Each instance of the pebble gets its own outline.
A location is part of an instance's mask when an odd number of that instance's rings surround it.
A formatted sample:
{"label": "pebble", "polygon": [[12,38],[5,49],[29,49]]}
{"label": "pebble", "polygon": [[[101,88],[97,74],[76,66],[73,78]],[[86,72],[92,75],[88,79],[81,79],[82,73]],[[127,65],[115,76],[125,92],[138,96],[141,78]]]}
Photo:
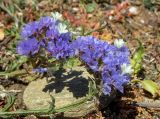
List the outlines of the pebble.
{"label": "pebble", "polygon": [[74,11],[72,12],[78,12],[79,10],[79,8],[75,7],[71,9]]}
{"label": "pebble", "polygon": [[93,16],[93,14],[88,14],[88,18],[92,18]]}
{"label": "pebble", "polygon": [[78,2],[78,0],[72,0],[72,2]]}
{"label": "pebble", "polygon": [[4,40],[4,38],[5,34],[3,29],[1,27],[0,30],[0,41]]}
{"label": "pebble", "polygon": [[25,119],[39,119],[35,116],[33,115],[29,115],[24,118]]}
{"label": "pebble", "polygon": [[139,11],[137,7],[133,6],[132,5],[129,9],[129,12],[133,15],[138,15]]}
{"label": "pebble", "polygon": [[145,22],[142,18],[140,21],[143,25]]}

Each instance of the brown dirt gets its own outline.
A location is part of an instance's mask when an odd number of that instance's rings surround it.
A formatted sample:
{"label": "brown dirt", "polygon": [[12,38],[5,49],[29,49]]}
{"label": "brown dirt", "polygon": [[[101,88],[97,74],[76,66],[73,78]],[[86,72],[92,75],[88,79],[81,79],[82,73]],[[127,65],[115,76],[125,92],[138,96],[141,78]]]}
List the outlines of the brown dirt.
{"label": "brown dirt", "polygon": [[[143,67],[144,69],[140,78],[144,79],[145,78],[153,80],[160,84],[160,26],[160,11],[157,10],[153,11],[146,9],[141,1],[136,0],[138,4],[137,7],[139,8],[140,12],[138,15],[129,17],[127,16],[122,16],[122,21],[110,21],[106,15],[107,8],[112,10],[117,9],[115,5],[113,5],[110,7],[104,7],[108,4],[100,3],[95,11],[89,14],[88,15],[78,2],[73,2],[72,4],[68,3],[59,4],[50,3],[43,5],[45,6],[40,7],[38,11],[32,11],[33,8],[27,7],[23,10],[23,14],[25,14],[24,18],[26,22],[34,20],[39,16],[39,12],[42,11],[45,15],[52,11],[57,11],[63,13],[64,17],[70,21],[74,27],[80,26],[81,25],[85,27],[85,31],[101,27],[104,21],[108,24],[105,30],[100,31],[95,33],[97,37],[100,37],[105,39],[103,35],[107,33],[110,34],[104,36],[111,38],[111,42],[116,38],[125,38],[131,51],[132,54],[139,45],[135,39],[139,38],[145,48],[145,55],[143,61]],[[111,103],[108,108],[102,110],[84,117],[84,119],[154,119],[152,118],[158,119],[160,118],[160,114],[158,109],[150,108],[149,109],[135,106],[134,107],[133,102],[138,102],[143,101],[144,97],[146,96],[144,91],[138,88],[138,86],[132,87],[127,85],[124,95],[117,96],[119,97]],[[1,79],[0,83],[8,90],[22,90],[22,93],[18,93],[16,102],[14,106],[13,105],[13,110],[21,109],[25,109],[22,98],[22,95],[26,85],[25,83],[21,83],[16,81],[17,79],[12,80],[12,79],[7,80],[5,79]],[[5,27],[9,27],[13,23],[8,15],[4,12],[0,12],[0,21]],[[28,116],[24,119],[36,119],[36,116]],[[143,20],[146,22],[142,23],[139,21]],[[4,104],[0,100],[0,105]],[[128,5],[133,6],[133,4],[131,3]],[[77,11],[72,8],[77,8]],[[16,117],[19,118],[21,117]]]}

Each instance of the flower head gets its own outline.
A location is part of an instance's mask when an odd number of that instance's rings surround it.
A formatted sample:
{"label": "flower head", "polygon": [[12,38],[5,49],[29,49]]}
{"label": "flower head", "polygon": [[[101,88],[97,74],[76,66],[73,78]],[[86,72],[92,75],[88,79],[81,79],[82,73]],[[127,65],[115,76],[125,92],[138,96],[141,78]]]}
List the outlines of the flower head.
{"label": "flower head", "polygon": [[[72,48],[70,46],[71,34],[72,33],[68,32],[67,27],[66,25],[61,23],[57,20],[56,20],[52,17],[51,17],[48,16],[40,18],[38,21],[34,21],[26,25],[22,28],[21,37],[23,39],[27,41],[21,41],[17,48],[17,52],[22,55],[26,55],[28,56],[33,55],[37,53],[42,46],[46,51],[51,53],[53,57],[54,57],[58,58],[56,59],[65,58],[69,56],[72,56],[73,54]],[[58,17],[58,13],[56,13],[55,12],[54,17]]]}
{"label": "flower head", "polygon": [[43,68],[41,67],[39,68],[34,69],[32,70],[35,74],[35,72],[38,73],[44,73],[48,71],[48,69],[47,68]]}
{"label": "flower head", "polygon": [[[101,75],[103,86],[102,91],[103,89],[104,94],[110,94],[111,90],[113,86],[121,92],[123,92],[123,85],[130,81],[128,80],[130,79],[128,74],[130,73],[130,67],[128,67],[129,63],[130,63],[129,58],[130,53],[127,47],[123,46],[124,44],[121,40],[116,42],[115,44],[119,43],[117,46],[113,45],[111,45],[94,37],[90,36],[85,36],[87,37],[81,36],[83,37],[79,37],[73,44],[73,48],[75,49],[77,55],[80,55],[80,59],[84,62],[85,62],[88,67],[94,72],[101,74]],[[122,65],[126,64],[127,66],[125,67]]]}
{"label": "flower head", "polygon": [[109,45],[107,43],[99,40],[92,36],[85,36],[87,37],[81,36],[83,37],[79,37],[76,41],[73,42],[73,47],[75,50],[76,54],[79,54],[81,59],[95,72],[99,70],[100,66],[99,68],[99,61],[100,61],[104,54],[104,49],[105,45]]}
{"label": "flower head", "polygon": [[125,63],[121,65],[122,74],[130,74],[134,71],[133,70],[132,68],[131,65]]}
{"label": "flower head", "polygon": [[21,41],[17,47],[17,52],[22,55],[30,56],[31,55],[32,56],[38,52],[39,51],[40,43],[34,38],[30,39],[29,39]]}
{"label": "flower head", "polygon": [[125,41],[124,43],[123,39],[117,39],[114,41],[114,45],[118,48],[120,48],[124,46],[125,45]]}
{"label": "flower head", "polygon": [[43,29],[47,29],[52,26],[54,26],[56,22],[52,20],[54,19],[53,18],[48,16],[44,17],[41,17],[38,23],[39,23],[38,26],[38,31],[39,29],[38,33],[39,32]]}
{"label": "flower head", "polygon": [[70,38],[71,38],[69,34],[63,34],[57,39],[56,39],[49,41],[47,46],[46,48],[52,55],[54,57],[57,59],[65,58],[70,57],[74,55],[74,51],[72,47],[71,48]]}
{"label": "flower head", "polygon": [[63,19],[62,18],[62,14],[61,14],[58,12],[53,12],[52,14],[51,12],[52,18],[53,16],[54,21],[59,20]]}
{"label": "flower head", "polygon": [[38,31],[38,26],[39,22],[35,21],[36,22],[32,22],[25,25],[22,29],[21,33],[21,37],[22,39],[26,39],[30,37]]}
{"label": "flower head", "polygon": [[61,33],[67,33],[68,32],[67,27],[65,24],[59,23],[57,27],[57,28],[60,34]]}

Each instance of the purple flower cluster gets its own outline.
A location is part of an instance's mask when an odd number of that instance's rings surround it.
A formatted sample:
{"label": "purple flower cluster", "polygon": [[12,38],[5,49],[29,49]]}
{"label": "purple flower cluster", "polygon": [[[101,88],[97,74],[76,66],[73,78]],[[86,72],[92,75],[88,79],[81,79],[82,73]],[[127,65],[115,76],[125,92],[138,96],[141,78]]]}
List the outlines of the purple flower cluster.
{"label": "purple flower cluster", "polygon": [[106,42],[99,40],[94,37],[90,36],[81,36],[83,37],[79,37],[73,44],[73,46],[76,52],[80,57],[81,60],[86,63],[87,66],[95,72],[101,74],[101,76],[103,84],[103,90],[104,94],[110,94],[111,90],[111,89],[113,86],[121,92],[123,92],[123,86],[124,84],[129,82],[130,78],[128,73],[122,73],[122,68],[120,67],[124,64],[128,65],[130,64],[129,57],[129,51],[127,47],[123,46],[119,48],[113,45],[111,45]]}
{"label": "purple flower cluster", "polygon": [[103,56],[104,58],[105,52],[105,48],[109,47],[107,43],[100,40],[98,40],[95,38],[91,36],[86,36],[88,37],[83,36],[78,38],[76,38],[78,39],[74,41],[72,45],[72,46],[75,50],[77,56],[78,54],[80,57],[89,67],[91,69],[95,72],[100,70],[101,66],[100,68],[100,63],[99,63],[102,58]]}
{"label": "purple flower cluster", "polygon": [[39,52],[41,48],[43,48],[47,50],[48,52],[52,54],[52,56],[56,58],[56,59],[65,58],[73,55],[73,51],[70,46],[71,35],[72,34],[65,29],[64,29],[62,23],[61,23],[57,20],[55,20],[51,17],[42,17],[39,21],[35,21],[27,24],[22,28],[21,37],[22,40],[17,47],[17,52],[22,55],[31,56],[32,56]]}
{"label": "purple flower cluster", "polygon": [[[44,49],[55,58],[58,60],[61,59],[65,59],[68,57],[73,56],[77,56],[95,73],[101,74],[100,75],[102,80],[103,86],[103,90],[104,94],[110,94],[111,91],[113,87],[117,89],[121,92],[123,92],[123,85],[129,82],[130,80],[129,74],[131,73],[131,69],[130,65],[129,56],[130,54],[128,48],[124,45],[124,41],[120,39],[121,40],[116,40],[115,44],[113,45],[109,44],[106,42],[100,40],[92,36],[82,36],[73,41],[71,39],[71,33],[67,31],[66,26],[61,23],[57,20],[51,17],[42,17],[39,21],[35,21],[28,24],[23,28],[21,33],[21,37],[23,40],[18,44],[17,48],[17,52],[22,55],[31,56],[33,56],[41,51],[41,49]],[[47,71],[47,68],[38,68],[33,71],[38,72],[42,73]]]}
{"label": "purple flower cluster", "polygon": [[56,42],[52,40],[53,41],[49,41],[47,46],[46,48],[52,55],[53,56],[57,59],[64,58],[69,57],[67,56],[72,56],[74,55],[74,51],[71,46],[70,37],[70,33],[64,33],[66,34],[61,34],[58,40],[56,40]]}
{"label": "purple flower cluster", "polygon": [[44,73],[48,71],[48,69],[46,68],[40,68],[42,67],[31,70],[34,72],[40,73]]}

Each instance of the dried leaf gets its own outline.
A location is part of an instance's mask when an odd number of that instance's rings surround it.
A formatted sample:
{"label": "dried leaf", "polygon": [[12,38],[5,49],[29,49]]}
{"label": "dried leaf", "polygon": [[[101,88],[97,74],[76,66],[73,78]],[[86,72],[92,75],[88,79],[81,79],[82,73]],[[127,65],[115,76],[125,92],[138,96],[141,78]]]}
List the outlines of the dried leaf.
{"label": "dried leaf", "polygon": [[96,32],[92,32],[92,35],[97,38],[99,38],[100,34],[99,32],[95,31]]}
{"label": "dried leaf", "polygon": [[113,43],[114,39],[113,41],[113,37],[112,33],[111,33],[107,31],[105,31],[105,33],[104,31],[102,35],[100,35],[100,39],[101,39],[108,42],[109,43]]}

